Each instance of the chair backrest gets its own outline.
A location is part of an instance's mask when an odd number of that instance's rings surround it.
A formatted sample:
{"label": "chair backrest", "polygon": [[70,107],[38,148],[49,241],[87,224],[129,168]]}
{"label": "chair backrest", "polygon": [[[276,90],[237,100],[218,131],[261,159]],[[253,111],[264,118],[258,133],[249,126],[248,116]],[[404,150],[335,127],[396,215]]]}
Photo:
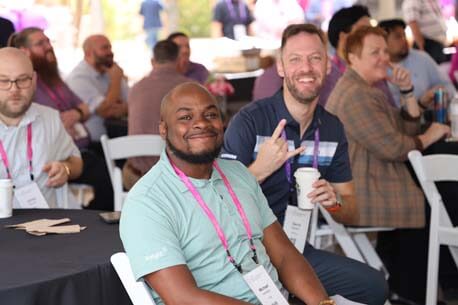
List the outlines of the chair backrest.
{"label": "chair backrest", "polygon": [[[446,209],[443,203],[442,198],[434,182],[445,181],[458,181],[458,155],[439,154],[423,156],[419,151],[416,150],[409,152],[408,156],[411,163],[431,208],[431,212],[430,229],[437,229],[436,226],[439,228],[448,229],[453,228],[453,225]],[[458,267],[458,249],[454,249],[451,253]]]}
{"label": "chair backrest", "polygon": [[458,181],[458,155],[438,154],[423,156],[419,151],[416,150],[409,152],[408,156],[418,179],[433,212],[433,209],[438,209],[439,213],[440,225],[451,226],[450,218],[443,204],[441,196],[434,182],[445,181]]}
{"label": "chair backrest", "polygon": [[143,281],[136,281],[133,274],[129,260],[125,252],[120,252],[112,255],[110,260],[119,277],[131,300],[134,305],[156,305],[151,294],[146,285]]}
{"label": "chair backrest", "polygon": [[120,211],[124,200],[127,193],[123,191],[122,178],[122,170],[116,167],[115,160],[124,159],[132,157],[151,156],[160,156],[165,145],[165,143],[159,135],[147,134],[149,135],[131,135],[109,139],[106,135],[102,135],[101,142],[107,166],[113,187],[114,195],[114,211]]}

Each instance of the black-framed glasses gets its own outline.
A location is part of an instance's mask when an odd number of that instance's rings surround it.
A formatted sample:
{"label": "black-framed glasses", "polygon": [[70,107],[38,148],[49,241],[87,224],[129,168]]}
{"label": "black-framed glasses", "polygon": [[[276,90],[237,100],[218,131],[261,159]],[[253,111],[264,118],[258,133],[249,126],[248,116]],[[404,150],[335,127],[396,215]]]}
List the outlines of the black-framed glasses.
{"label": "black-framed glasses", "polygon": [[32,77],[30,76],[25,76],[27,77],[22,77],[14,80],[4,79],[0,79],[0,90],[10,90],[13,84],[14,83],[18,89],[25,89],[30,88],[30,87],[32,83]]}

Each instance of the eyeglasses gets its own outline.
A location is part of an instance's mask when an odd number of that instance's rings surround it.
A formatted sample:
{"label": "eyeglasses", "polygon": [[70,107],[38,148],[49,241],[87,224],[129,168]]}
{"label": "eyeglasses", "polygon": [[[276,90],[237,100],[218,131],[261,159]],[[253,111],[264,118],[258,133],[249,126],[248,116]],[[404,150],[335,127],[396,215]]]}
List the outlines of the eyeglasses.
{"label": "eyeglasses", "polygon": [[30,87],[32,83],[32,77],[28,76],[20,78],[19,78],[15,80],[4,79],[0,79],[0,90],[10,90],[12,86],[13,82],[15,84],[18,89],[26,89]]}

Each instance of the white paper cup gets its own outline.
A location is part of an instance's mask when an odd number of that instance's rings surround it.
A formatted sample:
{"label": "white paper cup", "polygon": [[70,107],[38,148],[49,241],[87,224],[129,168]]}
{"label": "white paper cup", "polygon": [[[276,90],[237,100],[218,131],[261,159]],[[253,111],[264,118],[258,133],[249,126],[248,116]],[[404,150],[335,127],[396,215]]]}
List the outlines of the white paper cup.
{"label": "white paper cup", "polygon": [[303,167],[297,169],[294,174],[296,181],[296,187],[298,203],[298,207],[301,209],[309,210],[314,208],[314,204],[312,204],[310,200],[307,196],[313,189],[312,184],[320,178],[320,174],[317,169],[309,167]]}
{"label": "white paper cup", "polygon": [[0,179],[0,218],[7,218],[12,216],[13,196],[13,184],[11,180],[12,179]]}

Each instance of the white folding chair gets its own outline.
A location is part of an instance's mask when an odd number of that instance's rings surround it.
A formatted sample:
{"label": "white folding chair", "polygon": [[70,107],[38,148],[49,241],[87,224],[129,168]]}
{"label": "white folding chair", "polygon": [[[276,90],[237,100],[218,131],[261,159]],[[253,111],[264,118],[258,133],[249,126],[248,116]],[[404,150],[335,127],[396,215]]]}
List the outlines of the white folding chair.
{"label": "white folding chair", "polygon": [[149,135],[133,135],[120,137],[109,139],[106,135],[102,135],[101,141],[107,166],[113,187],[114,195],[114,211],[120,211],[127,193],[123,191],[122,176],[122,170],[115,165],[115,160],[124,159],[132,157],[149,156],[160,156],[165,144],[161,137],[158,135],[147,134]]}
{"label": "white folding chair", "polygon": [[422,156],[420,152],[416,150],[409,152],[408,156],[431,208],[428,259],[426,305],[436,304],[437,300],[439,257],[440,246],[444,244],[448,246],[456,265],[458,266],[458,227],[454,227],[443,203],[442,198],[437,189],[435,182],[442,181],[458,181],[458,156],[454,155],[438,154],[434,155]]}
{"label": "white folding chair", "polygon": [[[336,240],[345,255],[350,258],[354,259],[367,264],[376,269],[384,272],[386,278],[388,278],[389,274],[382,261],[376,252],[372,244],[369,240],[366,234],[372,232],[389,231],[394,229],[392,228],[378,227],[359,227],[355,228],[347,227],[335,221],[326,209],[319,205],[317,205],[314,210],[311,221],[310,228],[309,243],[316,248],[321,248],[321,239],[326,236],[333,236]],[[322,215],[327,224],[319,224],[318,221],[319,214]]]}
{"label": "white folding chair", "polygon": [[125,252],[118,252],[111,256],[110,260],[119,277],[131,300],[134,305],[155,305],[153,298],[146,284],[142,281],[136,281],[133,274],[129,260]]}

